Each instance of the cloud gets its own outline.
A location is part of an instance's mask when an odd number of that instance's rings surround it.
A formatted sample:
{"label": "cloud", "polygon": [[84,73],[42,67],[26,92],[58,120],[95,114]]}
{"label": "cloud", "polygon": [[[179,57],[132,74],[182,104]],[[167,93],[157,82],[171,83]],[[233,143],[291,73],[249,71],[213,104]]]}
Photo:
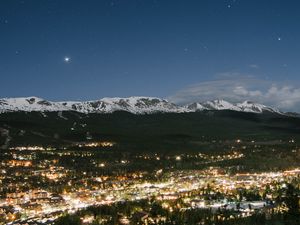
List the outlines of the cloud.
{"label": "cloud", "polygon": [[259,69],[259,65],[255,64],[250,64],[249,67],[255,69]]}
{"label": "cloud", "polygon": [[246,87],[240,86],[238,86],[234,88],[233,92],[239,96],[243,96],[248,97],[246,96],[255,97],[262,97],[263,95],[263,93],[262,92],[258,90],[250,91],[245,88]]}
{"label": "cloud", "polygon": [[236,73],[224,73],[219,75],[216,79],[203,82],[189,86],[178,91],[175,94],[168,97],[170,101],[180,104],[184,104],[199,101],[204,101],[218,99],[222,99],[233,102],[240,102],[248,100],[274,107],[286,111],[296,111],[300,112],[300,87],[290,83],[286,82],[273,81],[261,79],[251,76],[247,76]]}

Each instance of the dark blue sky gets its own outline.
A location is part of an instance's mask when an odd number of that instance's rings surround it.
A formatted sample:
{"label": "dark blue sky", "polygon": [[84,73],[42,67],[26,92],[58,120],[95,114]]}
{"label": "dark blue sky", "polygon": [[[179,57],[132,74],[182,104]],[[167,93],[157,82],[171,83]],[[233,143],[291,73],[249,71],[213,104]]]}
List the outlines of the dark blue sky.
{"label": "dark blue sky", "polygon": [[[190,86],[221,79],[224,74],[234,80],[247,76],[253,76],[256,80],[271,81],[280,90],[282,82],[298,83],[299,79],[300,63],[300,1],[295,0],[154,0],[8,0],[1,0],[0,8],[0,97],[37,96],[52,100],[96,99],[108,96],[129,96],[136,95],[165,97],[175,95],[178,91]],[[64,61],[64,57],[71,57],[69,62]],[[299,87],[292,86],[292,92]]]}

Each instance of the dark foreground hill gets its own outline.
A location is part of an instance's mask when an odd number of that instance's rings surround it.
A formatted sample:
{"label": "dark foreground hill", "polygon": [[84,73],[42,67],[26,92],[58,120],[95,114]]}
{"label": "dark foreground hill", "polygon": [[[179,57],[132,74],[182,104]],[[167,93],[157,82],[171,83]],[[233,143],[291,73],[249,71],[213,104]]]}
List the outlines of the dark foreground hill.
{"label": "dark foreground hill", "polygon": [[207,142],[218,141],[230,141],[240,139],[247,141],[277,141],[300,140],[300,118],[282,115],[268,112],[260,114],[225,110],[221,111],[205,111],[189,113],[161,113],[145,115],[137,115],[120,111],[109,114],[85,114],[74,112],[13,112],[0,114],[0,127],[1,135],[0,143],[3,148],[20,145],[59,145],[59,146],[76,142],[106,140],[117,142],[129,148],[136,149],[171,149],[188,147],[192,148]]}

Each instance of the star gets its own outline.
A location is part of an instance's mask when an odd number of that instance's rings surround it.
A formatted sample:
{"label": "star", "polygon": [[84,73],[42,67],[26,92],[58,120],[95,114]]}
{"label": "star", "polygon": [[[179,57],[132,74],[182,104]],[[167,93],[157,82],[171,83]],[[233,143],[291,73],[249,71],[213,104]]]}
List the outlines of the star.
{"label": "star", "polygon": [[278,37],[277,40],[280,41],[283,39],[280,37]]}
{"label": "star", "polygon": [[69,58],[71,57],[66,57],[68,56],[64,57],[64,62],[69,63],[71,59]]}

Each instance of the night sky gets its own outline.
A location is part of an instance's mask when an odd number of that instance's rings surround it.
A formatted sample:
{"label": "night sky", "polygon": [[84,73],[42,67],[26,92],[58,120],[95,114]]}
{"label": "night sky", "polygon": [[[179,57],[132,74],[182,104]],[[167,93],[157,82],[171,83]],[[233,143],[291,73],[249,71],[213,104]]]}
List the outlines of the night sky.
{"label": "night sky", "polygon": [[104,97],[152,96],[161,97],[180,103],[197,100],[206,100],[218,98],[235,101],[250,99],[284,109],[300,109],[300,1],[294,0],[121,0],[0,0],[0,97],[38,96],[50,100],[92,100]]}

